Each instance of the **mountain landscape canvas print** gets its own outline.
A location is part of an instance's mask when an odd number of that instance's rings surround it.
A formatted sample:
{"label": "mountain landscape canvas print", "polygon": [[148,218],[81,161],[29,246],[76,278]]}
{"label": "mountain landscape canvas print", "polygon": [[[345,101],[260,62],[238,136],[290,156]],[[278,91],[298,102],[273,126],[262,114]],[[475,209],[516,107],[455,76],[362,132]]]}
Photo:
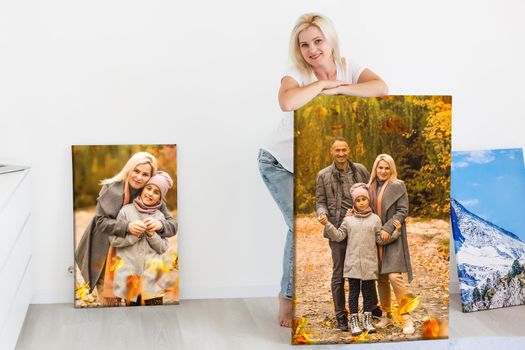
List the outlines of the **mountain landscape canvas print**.
{"label": "mountain landscape canvas print", "polygon": [[525,221],[516,219],[523,216],[525,209],[525,168],[521,149],[498,150],[463,152],[452,152],[451,213],[451,218],[461,294],[463,312],[471,312],[525,304]]}

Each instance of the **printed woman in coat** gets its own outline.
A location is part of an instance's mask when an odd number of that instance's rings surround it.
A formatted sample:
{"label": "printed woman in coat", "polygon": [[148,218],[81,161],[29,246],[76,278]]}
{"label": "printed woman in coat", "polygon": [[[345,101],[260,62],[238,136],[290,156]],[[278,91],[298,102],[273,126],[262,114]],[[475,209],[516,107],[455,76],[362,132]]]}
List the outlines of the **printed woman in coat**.
{"label": "printed woman in coat", "polygon": [[[391,286],[394,292],[398,304],[408,293],[405,283],[403,273],[407,274],[409,283],[413,280],[405,220],[408,214],[409,204],[407,191],[404,182],[398,179],[395,163],[392,157],[386,154],[380,154],[374,162],[369,183],[371,206],[377,215],[381,218],[382,226],[380,233],[379,253],[380,267],[378,282],[378,291],[381,307],[383,311],[383,317],[376,327],[381,328],[391,323],[390,317],[391,305]],[[405,322],[403,333],[410,334],[414,332],[413,320],[406,313],[403,317]],[[401,223],[401,234],[393,236],[395,229],[394,221]]]}
{"label": "printed woman in coat", "polygon": [[130,221],[117,220],[117,216],[123,205],[133,202],[147,182],[157,170],[157,161],[154,156],[146,152],[138,152],[131,157],[119,173],[112,178],[101,181],[102,187],[98,198],[94,217],[86,229],[75,252],[75,260],[85,281],[89,284],[90,294],[96,286],[99,300],[105,306],[120,304],[113,298],[111,285],[104,286],[104,280],[105,270],[114,253],[114,248],[110,248],[108,236],[113,235],[123,237],[129,234],[137,236],[141,234],[146,230],[155,230],[164,238],[174,236],[177,231],[177,223],[163,203],[160,209],[166,219],[162,220],[153,219],[146,221]]}

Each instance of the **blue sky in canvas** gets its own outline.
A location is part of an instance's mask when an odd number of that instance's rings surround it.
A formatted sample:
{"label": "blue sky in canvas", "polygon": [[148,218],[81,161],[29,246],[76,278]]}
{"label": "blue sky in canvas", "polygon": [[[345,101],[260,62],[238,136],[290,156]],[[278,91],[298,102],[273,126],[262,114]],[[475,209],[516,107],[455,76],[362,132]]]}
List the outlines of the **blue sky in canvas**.
{"label": "blue sky in canvas", "polygon": [[521,149],[496,150],[461,152],[452,152],[452,169],[451,196],[457,200],[471,212],[517,235],[521,240],[525,242],[525,166]]}

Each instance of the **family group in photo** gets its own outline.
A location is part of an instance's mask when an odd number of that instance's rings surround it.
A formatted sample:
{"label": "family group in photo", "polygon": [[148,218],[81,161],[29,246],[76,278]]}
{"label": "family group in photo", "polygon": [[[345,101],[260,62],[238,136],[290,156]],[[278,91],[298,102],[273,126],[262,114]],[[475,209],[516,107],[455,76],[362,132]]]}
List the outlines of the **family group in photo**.
{"label": "family group in photo", "polygon": [[102,306],[139,305],[159,305],[163,303],[163,296],[167,281],[165,276],[159,274],[158,266],[162,261],[162,256],[169,248],[168,238],[177,234],[177,224],[165,204],[167,192],[173,187],[173,180],[169,174],[158,169],[157,159],[148,152],[139,152],[132,155],[118,174],[111,178],[101,181],[102,188],[97,199],[95,214],[82,236],[75,253],[75,259],[84,280],[89,286],[90,293],[96,288],[98,299]]}
{"label": "family group in photo", "polygon": [[[353,335],[359,335],[364,329],[369,333],[375,333],[377,328],[383,328],[391,324],[391,287],[394,292],[398,305],[407,294],[403,273],[408,274],[408,282],[412,281],[412,273],[405,221],[408,214],[408,195],[404,183],[397,178],[396,166],[393,158],[386,154],[377,155],[370,174],[362,164],[352,162],[348,157],[350,151],[348,142],[343,138],[334,138],[330,150],[334,163],[318,172],[316,183],[316,212],[318,220],[324,227],[324,234],[328,241],[331,252],[333,265],[331,284],[331,288],[338,328],[343,331],[349,331],[345,299],[345,278],[349,283],[348,303],[350,314],[350,330]],[[410,334],[414,333],[414,325],[409,313],[401,315],[404,321],[403,334]],[[360,323],[358,301],[361,293],[363,301],[363,314]],[[379,322],[372,322],[374,315]]]}

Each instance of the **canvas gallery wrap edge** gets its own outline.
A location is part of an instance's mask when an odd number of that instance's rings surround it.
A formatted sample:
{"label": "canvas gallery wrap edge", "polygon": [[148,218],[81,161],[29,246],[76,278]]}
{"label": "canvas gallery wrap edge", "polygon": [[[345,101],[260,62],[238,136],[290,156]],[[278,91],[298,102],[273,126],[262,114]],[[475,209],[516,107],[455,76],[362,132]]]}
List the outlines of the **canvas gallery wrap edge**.
{"label": "canvas gallery wrap edge", "polygon": [[472,312],[525,304],[525,225],[522,220],[516,219],[522,217],[525,210],[525,168],[522,149],[495,149],[452,152],[451,218],[455,245],[455,249],[463,312]]}

